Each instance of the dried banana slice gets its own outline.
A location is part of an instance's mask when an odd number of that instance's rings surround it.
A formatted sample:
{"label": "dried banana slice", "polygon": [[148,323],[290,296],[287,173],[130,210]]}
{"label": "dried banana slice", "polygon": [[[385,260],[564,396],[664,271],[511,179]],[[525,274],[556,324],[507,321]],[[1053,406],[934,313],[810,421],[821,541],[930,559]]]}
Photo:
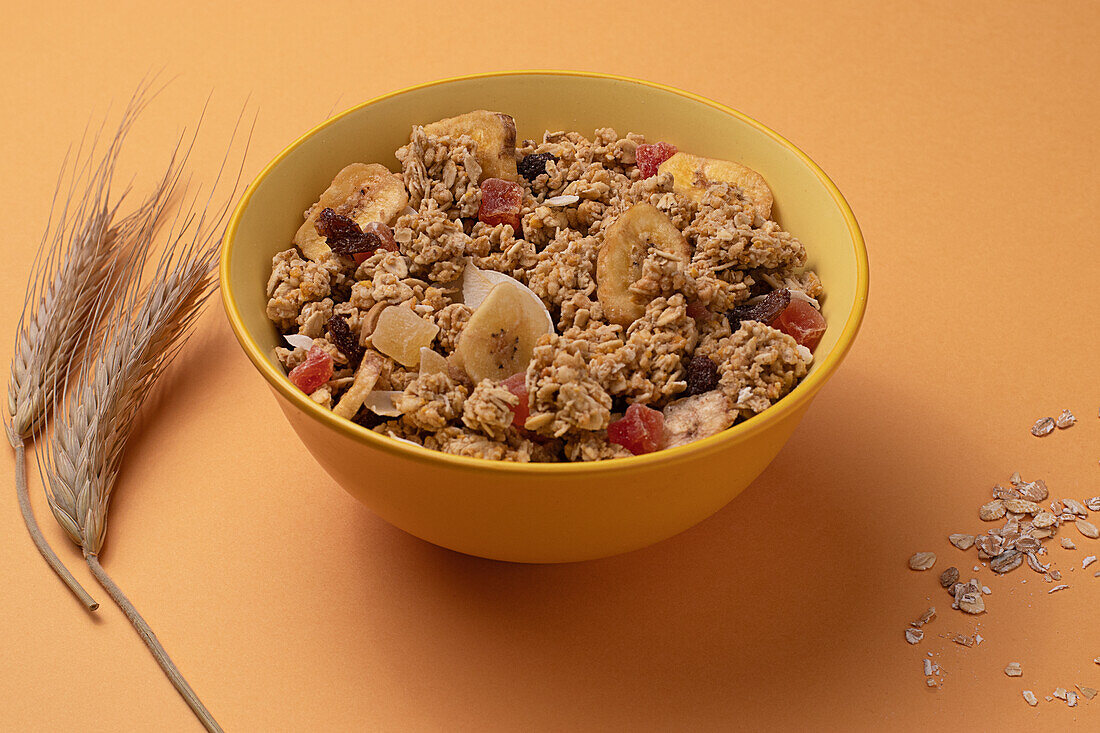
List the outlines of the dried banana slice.
{"label": "dried banana slice", "polygon": [[483,379],[502,380],[514,374],[525,371],[531,360],[536,341],[544,334],[553,332],[553,325],[547,317],[545,306],[537,298],[533,298],[516,284],[503,281],[495,286],[473,314],[461,333],[454,354],[455,359],[476,384]]}
{"label": "dried banana slice", "polygon": [[731,406],[728,398],[721,392],[714,390],[674,401],[664,408],[666,448],[682,445],[714,435],[731,426],[739,413]]}
{"label": "dried banana slice", "polygon": [[324,208],[331,208],[338,214],[352,218],[361,228],[372,222],[382,222],[390,226],[408,205],[408,196],[401,176],[390,171],[380,164],[352,163],[339,172],[317,202],[308,210],[306,220],[294,236],[294,243],[306,258],[315,261],[330,250],[324,238],[317,233],[315,225],[317,217]]}
{"label": "dried banana slice", "polygon": [[758,172],[739,163],[725,160],[707,158],[686,153],[679,152],[660,164],[658,173],[671,173],[674,179],[673,190],[695,200],[700,199],[706,184],[713,182],[725,182],[739,187],[753,203],[756,210],[764,219],[770,218],[773,201],[773,195],[765,180]]}
{"label": "dried banana slice", "polygon": [[513,118],[506,114],[482,110],[476,110],[465,114],[441,120],[424,126],[424,130],[428,135],[457,137],[464,134],[470,137],[477,143],[476,159],[483,169],[479,181],[488,178],[499,178],[511,181],[518,181],[515,145],[516,145],[516,126]]}
{"label": "dried banana slice", "polygon": [[691,259],[691,247],[682,234],[663,212],[648,203],[638,203],[620,215],[607,229],[597,259],[597,296],[609,321],[626,327],[643,315],[647,304],[646,298],[631,290],[631,286],[641,278],[644,261],[652,249],[660,250],[669,256],[682,261],[686,267]]}

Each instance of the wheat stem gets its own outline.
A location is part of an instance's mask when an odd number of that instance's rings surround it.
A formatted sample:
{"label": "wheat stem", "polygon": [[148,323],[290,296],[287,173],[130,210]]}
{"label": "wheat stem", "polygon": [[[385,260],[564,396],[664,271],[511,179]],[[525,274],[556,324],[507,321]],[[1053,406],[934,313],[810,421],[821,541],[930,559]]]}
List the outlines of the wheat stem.
{"label": "wheat stem", "polygon": [[199,720],[208,731],[223,733],[223,730],[197,696],[167,653],[148,624],[121,590],[102,567],[96,554],[86,553],[86,561],[93,574],[112,599],[125,614],[168,678]]}
{"label": "wheat stem", "polygon": [[87,592],[55,554],[43,535],[34,516],[29,499],[25,458],[25,446],[21,437],[14,446],[16,458],[16,491],[21,512],[27,529],[35,545],[47,563],[90,612],[95,610],[100,606]]}

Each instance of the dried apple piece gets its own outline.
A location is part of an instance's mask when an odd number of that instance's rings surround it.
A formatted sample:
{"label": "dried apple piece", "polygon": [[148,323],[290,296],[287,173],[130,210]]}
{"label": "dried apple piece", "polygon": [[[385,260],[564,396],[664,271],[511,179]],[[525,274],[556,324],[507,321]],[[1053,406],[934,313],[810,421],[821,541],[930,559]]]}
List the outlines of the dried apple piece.
{"label": "dried apple piece", "polygon": [[419,366],[421,348],[429,348],[439,331],[439,326],[419,316],[409,308],[397,306],[387,308],[381,312],[371,336],[373,347],[405,366],[411,368]]}

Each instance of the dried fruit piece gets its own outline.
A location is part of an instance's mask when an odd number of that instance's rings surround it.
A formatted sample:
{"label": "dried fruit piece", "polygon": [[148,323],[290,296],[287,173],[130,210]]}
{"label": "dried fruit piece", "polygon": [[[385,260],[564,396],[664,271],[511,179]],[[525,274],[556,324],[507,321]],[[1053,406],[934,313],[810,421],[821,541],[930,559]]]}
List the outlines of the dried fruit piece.
{"label": "dried fruit piece", "polygon": [[522,428],[530,414],[529,393],[526,385],[525,372],[519,372],[502,381],[502,385],[519,398],[519,403],[513,409],[514,412],[513,425],[518,428]]}
{"label": "dried fruit piece", "polygon": [[777,319],[787,308],[791,303],[790,291],[784,288],[767,294],[762,300],[752,305],[744,305],[738,306],[727,313],[731,329],[736,329],[742,321],[756,321],[769,325]]}
{"label": "dried fruit piece", "polygon": [[664,408],[666,447],[675,447],[708,437],[724,430],[734,423],[738,415],[725,395],[717,391],[711,391],[674,401]]}
{"label": "dried fruit piece", "polygon": [[1003,500],[994,500],[982,506],[979,510],[979,517],[984,521],[994,521],[1005,516],[1006,512]]}
{"label": "dried fruit piece", "polygon": [[448,366],[446,358],[432,349],[423,346],[420,350],[419,371],[422,374],[432,374],[446,372],[448,371]]}
{"label": "dried fruit piece", "polygon": [[546,163],[550,161],[558,161],[557,157],[549,153],[536,153],[525,156],[517,165],[518,173],[528,180],[533,181],[540,175],[546,173]]}
{"label": "dried fruit piece", "polygon": [[905,638],[908,643],[914,645],[920,642],[924,636],[924,632],[919,628],[905,628]]}
{"label": "dried fruit piece", "polygon": [[353,163],[340,171],[318,201],[309,210],[306,220],[295,234],[294,243],[307,259],[316,260],[331,250],[316,227],[317,219],[325,209],[332,209],[335,214],[352,219],[358,226],[363,227],[374,221],[391,224],[408,205],[408,197],[401,175],[393,173],[380,164]]}
{"label": "dried fruit piece", "polygon": [[547,332],[553,331],[553,321],[543,302],[532,290],[523,283],[508,275],[494,270],[477,268],[472,262],[468,262],[463,272],[462,281],[462,291],[463,303],[472,310],[476,310],[484,301],[495,286],[503,282],[507,282],[525,291],[535,305],[541,308],[544,315]]}
{"label": "dried fruit piece", "polygon": [[658,172],[663,173],[668,172],[673,174],[675,192],[697,200],[702,198],[705,188],[709,183],[724,182],[739,187],[753,203],[756,211],[762,218],[769,219],[773,202],[773,195],[765,180],[760,174],[744,165],[731,161],[706,158],[685,153],[678,152],[659,166]]}
{"label": "dried fruit piece", "polygon": [[520,212],[522,208],[523,190],[519,184],[499,178],[486,178],[481,184],[481,199],[478,215],[480,221],[489,225],[509,224],[515,232],[521,232],[521,223]]}
{"label": "dried fruit piece", "polygon": [[821,313],[810,304],[800,299],[791,299],[790,303],[770,325],[791,336],[798,343],[813,351],[819,343],[827,328],[827,324]]}
{"label": "dried fruit piece", "polygon": [[328,322],[329,339],[343,354],[350,365],[357,366],[363,357],[364,349],[360,344],[358,338],[351,330],[347,322],[348,314],[335,314]]}
{"label": "dried fruit piece", "polygon": [[502,281],[492,289],[488,296],[474,312],[460,334],[454,356],[469,376],[476,382],[486,379],[498,381],[526,369],[531,360],[536,342],[540,336],[553,332],[552,324],[548,324],[545,306],[515,284]]}
{"label": "dried fruit piece", "polygon": [[1100,538],[1100,530],[1092,523],[1082,519],[1078,519],[1075,524],[1080,533],[1086,537],[1093,539]]}
{"label": "dried fruit piece", "polygon": [[1055,420],[1055,426],[1060,429],[1065,429],[1075,424],[1076,419],[1073,413],[1069,409],[1064,409]]}
{"label": "dried fruit piece", "polygon": [[1055,422],[1053,418],[1049,417],[1045,417],[1038,420],[1031,429],[1031,434],[1037,437],[1042,437],[1047,435],[1053,431],[1055,427]]}
{"label": "dried fruit piece", "polygon": [[677,146],[662,141],[651,144],[641,144],[637,146],[635,155],[638,168],[642,178],[648,178],[657,174],[660,165],[677,153]]}
{"label": "dried fruit piece", "polygon": [[363,356],[352,384],[344,394],[333,409],[334,414],[350,419],[358,412],[364,401],[374,388],[385,364],[385,358],[373,350],[368,352]]}
{"label": "dried fruit piece", "polygon": [[465,114],[440,120],[424,126],[424,132],[431,136],[450,136],[456,138],[462,135],[470,136],[477,144],[475,157],[482,169],[481,180],[494,177],[510,181],[517,181],[516,146],[517,133],[514,119],[510,115],[486,110],[476,110]]}
{"label": "dried fruit piece", "polygon": [[332,378],[333,370],[333,361],[331,355],[319,346],[312,346],[309,351],[305,360],[293,368],[288,376],[292,383],[307,394],[312,394]]}
{"label": "dried fruit piece", "polygon": [[921,571],[927,570],[934,566],[936,559],[936,555],[931,552],[918,552],[911,556],[908,563],[911,570]]}
{"label": "dried fruit piece", "polygon": [[960,576],[958,568],[952,566],[945,570],[940,577],[940,583],[943,588],[951,588],[958,580]]}
{"label": "dried fruit piece", "polygon": [[1021,666],[1019,662],[1010,662],[1004,669],[1005,674],[1010,677],[1019,677],[1023,674]]}
{"label": "dried fruit piece", "polygon": [[319,214],[315,224],[318,234],[324,237],[329,248],[335,253],[353,257],[359,265],[379,248],[396,252],[399,248],[389,226],[379,222],[371,222],[362,228],[352,219],[335,213],[332,208],[325,208]]}
{"label": "dried fruit piece", "polygon": [[371,336],[371,342],[375,348],[406,367],[417,367],[420,359],[420,348],[429,347],[440,329],[437,325],[419,316],[409,308],[398,306],[384,309],[379,316],[377,323]]}
{"label": "dried fruit piece", "polygon": [[948,536],[950,543],[959,549],[964,551],[972,547],[975,541],[975,537],[972,535],[961,533],[954,533]]}
{"label": "dried fruit piece", "polygon": [[634,291],[631,286],[641,278],[643,264],[651,249],[659,250],[687,266],[691,257],[691,247],[681,232],[665,214],[649,203],[638,203],[623,213],[607,228],[597,257],[597,296],[610,322],[627,327],[644,314],[648,298]]}
{"label": "dried fruit piece", "polygon": [[717,366],[713,360],[703,354],[696,354],[688,364],[686,371],[687,395],[697,395],[715,389],[718,385],[719,379]]}
{"label": "dried fruit piece", "polygon": [[623,417],[610,423],[607,429],[608,442],[622,446],[635,455],[640,455],[656,451],[661,447],[664,439],[664,417],[661,412],[635,402],[628,407]]}

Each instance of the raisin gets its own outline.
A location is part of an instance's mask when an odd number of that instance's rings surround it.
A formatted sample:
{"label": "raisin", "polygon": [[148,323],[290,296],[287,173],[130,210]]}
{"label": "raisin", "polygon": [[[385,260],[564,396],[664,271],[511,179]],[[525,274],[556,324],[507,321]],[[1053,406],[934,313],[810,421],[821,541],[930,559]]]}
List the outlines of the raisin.
{"label": "raisin", "polygon": [[765,296],[762,301],[753,305],[742,305],[736,307],[727,313],[731,329],[736,329],[742,321],[756,321],[768,325],[772,324],[791,302],[791,297],[788,289],[780,289],[772,292]]}
{"label": "raisin", "polygon": [[713,360],[704,355],[695,355],[688,364],[686,371],[687,391],[688,395],[697,395],[715,389],[718,385],[719,379],[717,366]]}
{"label": "raisin", "polygon": [[346,314],[334,314],[327,323],[330,340],[344,355],[351,366],[357,366],[362,359],[365,351],[354,332],[349,327]]}
{"label": "raisin", "polygon": [[547,162],[552,161],[557,162],[558,158],[550,153],[537,153],[526,156],[518,162],[517,167],[519,173],[526,179],[533,182],[540,175],[546,173],[545,167]]}
{"label": "raisin", "polygon": [[379,248],[395,250],[396,246],[391,233],[387,240],[385,231],[381,231],[373,223],[368,225],[368,230],[364,231],[355,221],[348,217],[340,215],[330,208],[325,208],[319,214],[315,223],[316,232],[325,238],[328,245],[333,252],[343,255],[352,255],[373,252]]}

